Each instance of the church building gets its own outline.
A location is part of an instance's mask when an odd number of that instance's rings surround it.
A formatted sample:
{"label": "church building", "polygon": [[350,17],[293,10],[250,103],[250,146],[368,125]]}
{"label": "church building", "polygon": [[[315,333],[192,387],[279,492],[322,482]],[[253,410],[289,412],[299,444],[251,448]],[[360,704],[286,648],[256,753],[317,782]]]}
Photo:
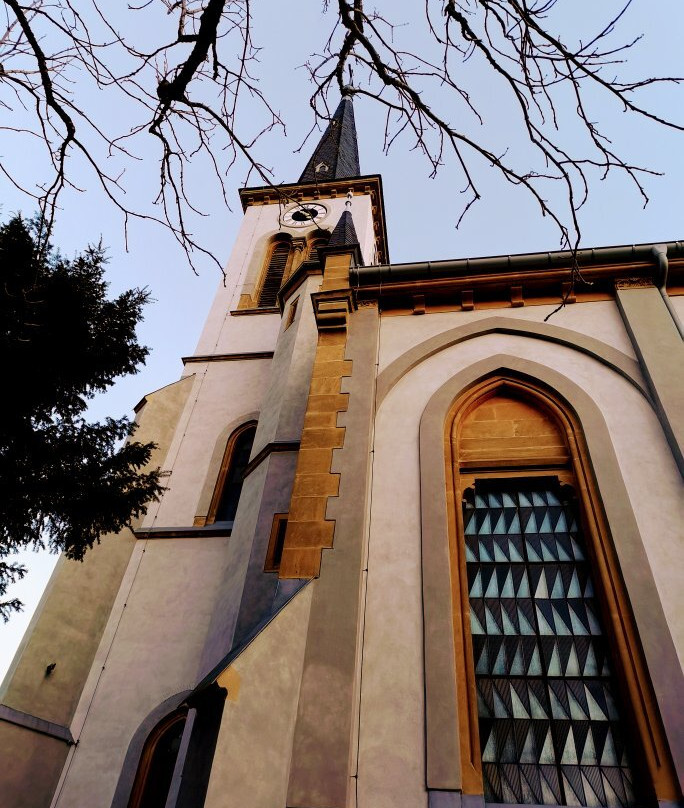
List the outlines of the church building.
{"label": "church building", "polygon": [[684,768],[684,598],[682,580],[684,440],[684,242],[392,264],[389,259],[381,176],[360,171],[351,89],[347,89],[297,183],[240,190],[244,219],[194,355],[185,357],[181,379],[147,395],[136,407],[139,440],[152,441],[167,489],[133,528],[106,537],[79,563],[61,558],[0,692],[0,807],[5,808],[500,808],[521,805],[671,808],[681,803]]}

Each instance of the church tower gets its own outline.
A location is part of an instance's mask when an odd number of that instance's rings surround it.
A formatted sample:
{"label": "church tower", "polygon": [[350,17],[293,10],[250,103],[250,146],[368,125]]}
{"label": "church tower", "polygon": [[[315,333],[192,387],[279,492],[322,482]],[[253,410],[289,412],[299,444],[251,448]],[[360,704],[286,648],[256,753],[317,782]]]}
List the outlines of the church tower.
{"label": "church tower", "polygon": [[[136,408],[139,439],[158,443],[153,463],[162,465],[167,490],[139,524],[122,535],[104,537],[82,564],[61,559],[3,688],[0,730],[3,758],[16,761],[2,774],[4,799],[12,806],[147,805],[150,797],[138,764],[157,725],[194,760],[180,781],[167,759],[163,787],[180,789],[177,805],[203,805],[226,694],[263,712],[263,728],[250,743],[257,749],[312,718],[295,714],[306,647],[312,593],[303,593],[280,629],[269,625],[319,569],[322,549],[331,546],[333,522],[325,511],[339,475],[332,471],[333,451],[341,446],[345,429],[336,423],[347,402],[341,387],[350,367],[340,335],[354,305],[349,290],[349,268],[356,264],[388,260],[380,176],[361,175],[351,91],[347,89],[297,183],[241,189],[244,220],[194,355],[185,358],[181,380],[146,396]],[[257,639],[261,649],[249,664],[268,676],[248,699],[240,669],[233,664]],[[292,738],[278,753],[266,757],[273,782],[287,780]],[[356,649],[352,635],[333,640],[346,648],[346,698],[350,700]],[[338,708],[318,705],[314,719],[331,721]],[[238,748],[245,742],[233,727],[222,742]],[[345,573],[361,578],[360,554]],[[339,612],[358,605],[359,591]],[[335,748],[335,755],[349,759],[350,749]],[[346,762],[338,790],[347,786]],[[352,726],[346,726],[348,748]],[[49,676],[45,665],[56,663]]]}
{"label": "church tower", "polygon": [[61,559],[0,694],[0,805],[9,808],[500,808],[524,805],[674,808],[681,801],[684,753],[681,713],[684,597],[680,583],[684,414],[684,242],[391,264],[388,258],[381,177],[361,173],[351,88],[347,89],[297,183],[242,189],[243,223],[195,352],[178,381],[147,395],[136,409],[141,440],[154,440],[167,489],[133,528],[105,538],[80,564]]}

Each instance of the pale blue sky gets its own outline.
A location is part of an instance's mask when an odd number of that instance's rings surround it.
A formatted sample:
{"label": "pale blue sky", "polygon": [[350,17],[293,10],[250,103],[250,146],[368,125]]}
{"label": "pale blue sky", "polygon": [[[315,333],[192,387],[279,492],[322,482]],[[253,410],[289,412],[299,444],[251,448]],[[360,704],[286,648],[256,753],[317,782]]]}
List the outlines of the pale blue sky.
{"label": "pale blue sky", "polygon": [[[558,234],[523,191],[508,186],[482,164],[475,169],[484,198],[472,209],[458,231],[455,227],[462,184],[448,165],[431,181],[427,164],[400,141],[388,156],[382,154],[383,117],[366,100],[358,98],[355,104],[362,172],[383,175],[391,260],[395,262],[550,250],[558,248]],[[125,379],[92,404],[93,418],[128,413],[144,394],[178,378],[181,370],[180,357],[192,352],[221,275],[210,267],[195,277],[169,235],[151,225],[133,225],[126,253],[120,218],[97,192],[91,190],[67,195],[54,239],[67,256],[102,236],[111,257],[108,274],[113,293],[134,285],[149,286],[156,301],[147,308],[139,339],[152,349],[146,366],[137,376]],[[646,209],[625,180],[616,177],[594,185],[592,198],[582,211],[583,247],[684,239],[682,204],[684,135],[630,119],[620,111],[600,105],[596,107],[617,148],[630,159],[666,174],[645,180],[651,201]],[[263,143],[264,160],[275,169],[275,181],[296,181],[316,140],[311,139],[301,154],[294,153],[311,124],[306,72],[298,67],[321,37],[320,1],[264,4],[256,8],[255,38],[264,48],[261,55],[261,88],[271,96],[287,123],[287,138],[276,132]],[[680,0],[637,0],[623,22],[624,39],[642,31],[646,36],[629,54],[629,75],[674,75],[684,73],[683,45],[684,5]],[[11,592],[25,601],[26,610],[0,629],[0,677],[4,674],[54,565],[55,556],[29,554],[29,577]],[[225,264],[241,219],[237,190],[245,174],[237,170],[229,184],[236,189],[230,198],[232,213],[207,199],[208,218],[203,223],[203,236]],[[497,87],[481,81],[487,128],[501,147],[518,142],[510,121],[511,109]],[[570,24],[593,31],[616,4],[611,0],[562,0]],[[683,88],[661,88],[652,96],[659,110],[684,123]],[[154,146],[151,142],[132,192],[147,203],[154,197]],[[33,212],[33,205],[2,182],[2,216],[18,211]],[[35,157],[20,143],[0,140],[0,154],[27,166]],[[477,135],[477,125],[464,120],[464,125]],[[470,64],[467,69],[478,79],[477,65]],[[409,27],[399,33],[409,39],[413,30]]]}

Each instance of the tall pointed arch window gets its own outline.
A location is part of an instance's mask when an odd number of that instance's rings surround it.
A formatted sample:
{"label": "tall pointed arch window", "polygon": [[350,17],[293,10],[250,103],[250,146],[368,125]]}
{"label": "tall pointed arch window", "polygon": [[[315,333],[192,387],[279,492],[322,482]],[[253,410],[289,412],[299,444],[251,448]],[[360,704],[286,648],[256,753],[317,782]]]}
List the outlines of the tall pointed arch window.
{"label": "tall pointed arch window", "polygon": [[216,485],[207,517],[207,524],[218,522],[234,522],[243,483],[243,477],[249,461],[256,431],[256,422],[250,422],[241,426],[233,432],[228,440]]}
{"label": "tall pointed arch window", "polygon": [[277,305],[277,295],[287,274],[291,261],[291,242],[289,238],[281,238],[273,242],[269,249],[263,272],[257,300],[258,308],[274,307]]}
{"label": "tall pointed arch window", "polygon": [[610,571],[599,511],[588,502],[587,479],[577,469],[580,446],[569,437],[569,426],[537,389],[511,380],[491,380],[470,393],[460,405],[451,426],[449,467],[455,494],[457,531],[456,554],[455,629],[465,653],[456,660],[458,677],[467,683],[467,698],[460,733],[470,739],[463,751],[464,786],[467,793],[484,793],[486,803],[625,807],[654,801],[654,764],[639,739],[660,731],[641,710],[641,694],[645,692],[635,639],[625,627],[629,606],[620,594],[619,576]]}

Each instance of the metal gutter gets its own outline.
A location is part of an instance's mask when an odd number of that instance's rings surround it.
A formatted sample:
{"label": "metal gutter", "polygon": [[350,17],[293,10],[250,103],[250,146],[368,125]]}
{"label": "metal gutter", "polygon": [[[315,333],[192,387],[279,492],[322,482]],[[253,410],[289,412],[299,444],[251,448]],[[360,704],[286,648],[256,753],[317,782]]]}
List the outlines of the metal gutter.
{"label": "metal gutter", "polygon": [[[528,271],[570,268],[573,263],[573,252],[569,250],[559,251],[422,262],[354,267],[350,269],[350,285],[355,288],[428,280],[437,281],[461,276],[524,270]],[[684,257],[684,241],[674,241],[659,245],[644,244],[577,250],[576,259],[580,268],[598,265],[625,263],[654,263],[654,247],[665,248],[665,254],[671,258]]]}
{"label": "metal gutter", "polygon": [[652,251],[660,270],[660,277],[657,285],[663,300],[682,340],[684,340],[684,331],[680,320],[673,306],[666,289],[669,270],[668,251],[668,245],[663,244],[653,245]]}

